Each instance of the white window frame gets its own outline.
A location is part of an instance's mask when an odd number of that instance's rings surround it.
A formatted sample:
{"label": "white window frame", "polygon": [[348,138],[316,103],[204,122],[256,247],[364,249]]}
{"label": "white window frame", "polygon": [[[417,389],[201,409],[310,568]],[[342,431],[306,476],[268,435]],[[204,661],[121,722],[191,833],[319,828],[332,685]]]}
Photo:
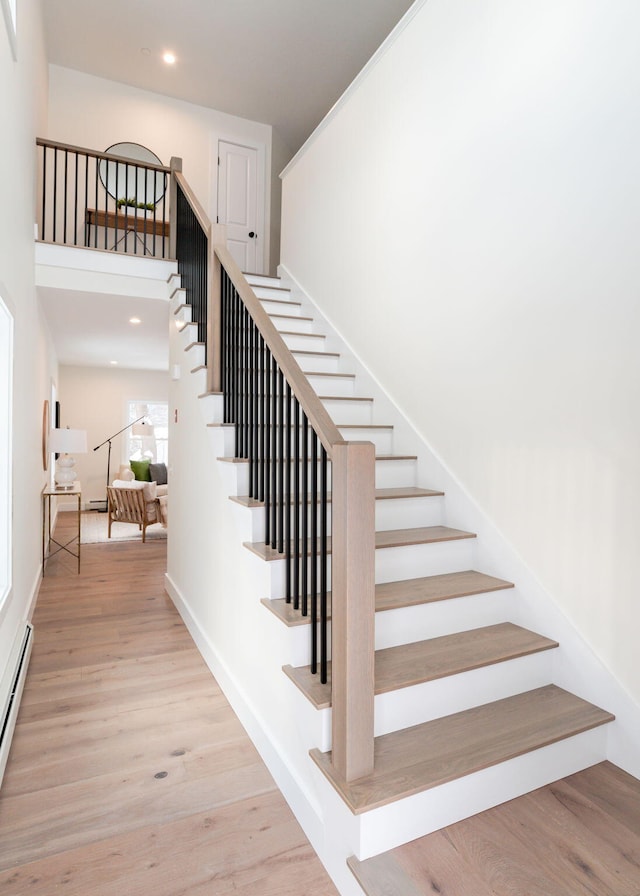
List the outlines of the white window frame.
{"label": "white window frame", "polygon": [[126,402],[125,415],[126,424],[130,424],[144,414],[153,423],[156,416],[154,409],[164,407],[166,411],[166,435],[157,435],[158,425],[155,426],[154,436],[144,440],[145,444],[139,445],[141,438],[133,435],[132,428],[127,429],[123,443],[124,456],[122,460],[122,464],[128,464],[129,460],[136,457],[136,452],[141,457],[152,453],[152,462],[168,462],[168,401],[147,399],[148,400],[130,399]]}

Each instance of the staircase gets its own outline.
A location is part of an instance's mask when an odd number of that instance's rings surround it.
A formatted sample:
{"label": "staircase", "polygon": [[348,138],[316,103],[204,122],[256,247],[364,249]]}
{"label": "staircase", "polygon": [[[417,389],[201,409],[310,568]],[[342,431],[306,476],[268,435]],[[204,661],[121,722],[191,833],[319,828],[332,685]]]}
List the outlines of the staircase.
{"label": "staircase", "polygon": [[308,666],[309,623],[282,599],[281,556],[264,544],[263,510],[259,502],[247,497],[247,463],[233,458],[233,427],[222,424],[222,396],[205,392],[204,346],[198,342],[182,288],[175,289],[171,309],[181,329],[179,337],[221,474],[229,485],[229,496],[244,518],[246,556],[262,566],[269,593],[255,595],[286,633],[282,641],[289,655],[279,657],[306,742],[310,744],[309,774],[317,792],[328,840],[348,842],[360,861],[593,764],[606,756],[606,729],[613,715],[554,684],[555,657],[562,648],[550,632],[533,630],[512,620],[523,616],[516,583],[497,577],[492,569],[482,571],[483,552],[474,533],[450,524],[447,497],[434,482],[420,481],[418,454],[395,451],[394,420],[381,419],[362,379],[349,370],[327,334],[319,332],[310,311],[276,280],[250,275],[247,279],[345,439],[373,441],[376,451],[376,542],[375,769],[369,776],[350,782],[340,779],[331,763],[331,684],[322,684]]}

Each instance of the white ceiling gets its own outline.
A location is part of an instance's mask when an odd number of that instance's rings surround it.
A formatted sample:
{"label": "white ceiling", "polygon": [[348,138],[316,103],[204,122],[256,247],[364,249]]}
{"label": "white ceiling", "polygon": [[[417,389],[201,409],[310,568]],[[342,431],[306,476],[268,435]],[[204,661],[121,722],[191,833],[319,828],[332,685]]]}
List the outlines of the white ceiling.
{"label": "white ceiling", "polygon": [[[218,0],[81,0],[48,0],[43,4],[49,62],[272,125],[294,154],[412,4],[410,0]],[[161,52],[170,49],[177,55],[177,63],[170,68],[161,61]]]}
{"label": "white ceiling", "polygon": [[[412,4],[410,0],[180,0],[44,0],[45,37],[49,62],[271,125],[293,155],[318,124]],[[100,296],[39,288],[39,293],[61,364],[108,366],[113,359],[126,368],[167,369],[167,307],[162,303],[110,296],[108,303]],[[172,68],[160,61],[164,50],[173,50],[178,60]],[[127,321],[136,314],[144,323],[134,328]]]}
{"label": "white ceiling", "polygon": [[[39,286],[38,292],[47,320],[59,362],[64,365],[105,367],[117,362],[117,367],[163,371],[168,369],[169,306],[167,302],[135,296],[93,293]],[[135,325],[128,322],[134,316],[142,321]]]}

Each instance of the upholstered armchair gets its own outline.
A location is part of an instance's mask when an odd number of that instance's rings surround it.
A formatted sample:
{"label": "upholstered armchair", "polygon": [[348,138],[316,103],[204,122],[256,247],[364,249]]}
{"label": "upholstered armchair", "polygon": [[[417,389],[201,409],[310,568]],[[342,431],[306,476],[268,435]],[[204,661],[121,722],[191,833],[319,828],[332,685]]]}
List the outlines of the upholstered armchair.
{"label": "upholstered armchair", "polygon": [[108,537],[111,538],[111,528],[113,522],[137,524],[141,531],[143,544],[146,539],[146,530],[149,525],[160,521],[159,505],[157,499],[147,500],[149,495],[145,493],[145,487],[152,483],[125,482],[107,487],[108,505]]}

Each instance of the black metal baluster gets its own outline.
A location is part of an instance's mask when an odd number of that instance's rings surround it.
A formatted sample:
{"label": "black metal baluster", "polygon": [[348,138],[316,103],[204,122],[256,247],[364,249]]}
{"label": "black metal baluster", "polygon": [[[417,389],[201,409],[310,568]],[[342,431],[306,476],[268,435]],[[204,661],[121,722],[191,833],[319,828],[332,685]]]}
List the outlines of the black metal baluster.
{"label": "black metal baluster", "polygon": [[279,553],[284,553],[284,507],[285,503],[284,488],[284,466],[285,462],[284,449],[285,422],[284,407],[284,377],[282,371],[278,370],[278,400],[279,404],[278,427],[278,541],[278,549]]}
{"label": "black metal baluster", "polygon": [[272,359],[270,350],[265,346],[264,376],[263,374],[264,390],[263,441],[263,455],[265,463],[263,480],[264,492],[265,524],[265,544],[270,545],[272,537],[272,504],[271,481],[271,466],[275,467],[272,456],[269,450],[270,443],[271,415],[271,369]]}
{"label": "black metal baluster", "polygon": [[[248,458],[250,453],[250,433],[249,429],[250,397],[250,340],[249,323],[250,320],[248,311],[243,303],[243,328],[244,350],[244,414],[243,457]],[[249,491],[251,486],[251,472],[250,470],[249,483]]]}
{"label": "black metal baluster", "polygon": [[271,443],[271,487],[272,505],[271,514],[272,518],[271,525],[271,546],[275,551],[277,543],[277,528],[278,514],[277,487],[279,467],[279,462],[277,450],[277,435],[278,403],[277,390],[278,376],[276,359],[272,356],[271,361],[271,426],[269,435]]}
{"label": "black metal baluster", "polygon": [[254,458],[254,470],[252,490],[252,496],[257,500],[260,494],[259,485],[260,459],[259,451],[260,443],[259,435],[260,429],[259,417],[260,407],[259,376],[260,372],[259,365],[259,335],[255,323],[251,319],[251,324],[253,336],[253,369],[252,386],[253,420],[254,426],[252,444],[252,451]]}
{"label": "black metal baluster", "polygon": [[317,527],[319,503],[318,486],[318,438],[316,432],[312,428],[311,439],[311,453],[310,457],[311,471],[311,522],[310,545],[310,593],[311,615],[311,672],[316,675],[318,666],[318,571],[318,538]]}
{"label": "black metal baluster", "polygon": [[292,601],[292,555],[291,532],[291,517],[292,511],[291,502],[292,498],[291,481],[291,472],[292,455],[291,442],[292,436],[291,403],[291,387],[287,381],[286,386],[286,425],[285,437],[286,441],[285,470],[285,497],[286,505],[284,509],[285,517],[285,543],[286,559],[285,582],[285,595],[287,603]]}
{"label": "black metal baluster", "polygon": [[321,475],[320,498],[321,503],[320,512],[320,536],[321,540],[320,555],[320,645],[321,681],[324,685],[327,681],[328,637],[327,623],[328,619],[327,608],[327,577],[328,555],[327,510],[327,455],[325,447],[321,445]]}
{"label": "black metal baluster", "polygon": [[301,598],[301,613],[305,618],[308,614],[308,520],[309,502],[308,487],[309,439],[309,427],[307,415],[303,411],[302,418],[303,422],[302,439],[302,455],[301,459],[302,469],[301,495],[302,499],[301,518],[301,541],[302,545],[300,590]]}
{"label": "black metal baluster", "polygon": [[[134,247],[134,254],[137,254],[138,234],[138,186],[139,166],[134,166],[134,198],[135,204],[133,208],[133,225],[134,237],[133,241]],[[128,163],[125,168],[125,182],[127,193],[128,191],[129,173],[129,167]],[[128,232],[126,231],[125,246],[125,253],[127,250]]]}
{"label": "black metal baluster", "polygon": [[42,146],[43,154],[43,184],[42,207],[42,224],[41,239],[45,241],[46,225],[46,200],[47,180],[46,176],[47,166],[47,146]]}
{"label": "black metal baluster", "polygon": [[[85,185],[84,189],[85,203],[85,222],[86,222],[87,211],[86,211],[89,202],[88,193],[89,176],[88,172],[89,164],[89,156],[85,154]],[[90,246],[90,240],[85,237],[84,246]],[[89,225],[85,223],[85,226]]]}
{"label": "black metal baluster", "polygon": [[294,493],[292,506],[293,522],[294,555],[293,574],[293,597],[294,609],[298,610],[300,606],[300,564],[301,556],[306,556],[306,543],[302,547],[302,555],[300,541],[300,506],[301,502],[300,489],[300,405],[294,395],[294,413],[293,434],[294,444]]}
{"label": "black metal baluster", "polygon": [[259,446],[260,463],[259,470],[258,495],[258,501],[264,502],[265,498],[265,480],[267,459],[265,447],[264,435],[266,427],[265,423],[266,415],[266,394],[265,383],[266,355],[265,342],[263,337],[260,333],[259,340],[259,366],[258,389],[260,393],[260,413]]}
{"label": "black metal baluster", "polygon": [[56,241],[56,232],[57,210],[57,164],[58,150],[54,148],[53,184],[53,217],[52,228],[53,232],[52,239],[55,244]]}
{"label": "black metal baluster", "polygon": [[99,180],[99,166],[100,160],[96,159],[95,180],[94,225],[94,248],[97,248],[98,236],[97,216],[98,214],[99,186],[98,188]]}
{"label": "black metal baluster", "polygon": [[165,228],[166,220],[166,203],[167,181],[167,176],[163,172],[163,179],[164,189],[162,197],[162,229],[163,234],[162,243],[162,258],[165,258],[168,253],[168,248],[166,248]]}
{"label": "black metal baluster", "polygon": [[64,165],[63,188],[63,238],[62,240],[63,244],[67,244],[67,231],[68,209],[68,200],[67,196],[68,188],[68,151],[64,149]]}
{"label": "black metal baluster", "polygon": [[78,220],[78,204],[79,206],[78,197],[78,162],[79,154],[75,153],[75,171],[74,184],[75,182],[74,191],[74,231],[73,244],[77,246]]}
{"label": "black metal baluster", "polygon": [[253,453],[254,419],[253,385],[253,341],[254,337],[252,321],[247,309],[245,309],[246,333],[246,345],[247,368],[246,374],[247,382],[247,427],[246,431],[247,435],[245,448],[249,461],[248,491],[249,497],[254,497],[253,484],[255,469],[255,458]]}

